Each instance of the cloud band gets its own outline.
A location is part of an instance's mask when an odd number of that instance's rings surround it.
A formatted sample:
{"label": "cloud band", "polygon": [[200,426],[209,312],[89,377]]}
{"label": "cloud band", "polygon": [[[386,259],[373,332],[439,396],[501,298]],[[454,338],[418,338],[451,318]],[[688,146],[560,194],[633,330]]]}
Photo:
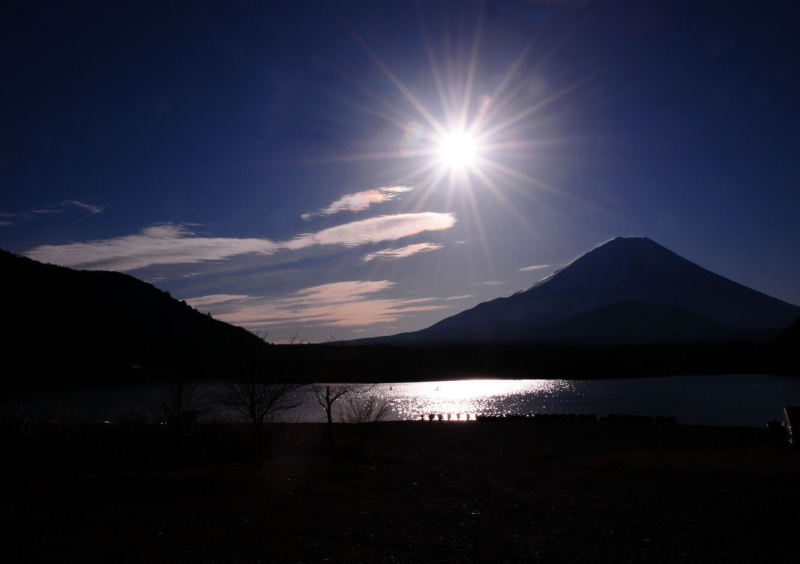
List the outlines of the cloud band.
{"label": "cloud band", "polygon": [[249,238],[198,237],[184,226],[172,224],[159,225],[146,228],[137,234],[91,241],[58,245],[43,245],[29,250],[26,255],[36,260],[77,268],[127,271],[163,264],[188,264],[214,260],[221,260],[244,254],[256,254],[269,255],[281,250],[296,250],[319,245],[334,245],[353,246],[399,239],[426,231],[448,229],[455,224],[455,217],[449,213],[422,212],[381,216],[336,226],[314,233],[304,234],[285,242],[275,242],[267,239]]}

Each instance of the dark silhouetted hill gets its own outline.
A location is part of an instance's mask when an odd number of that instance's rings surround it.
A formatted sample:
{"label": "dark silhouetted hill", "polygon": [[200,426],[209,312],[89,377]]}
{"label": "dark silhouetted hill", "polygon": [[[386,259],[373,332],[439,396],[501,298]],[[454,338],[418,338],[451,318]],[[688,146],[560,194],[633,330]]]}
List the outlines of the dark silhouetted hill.
{"label": "dark silhouetted hill", "polygon": [[797,346],[800,351],[800,317],[794,323],[781,333],[777,340],[778,344],[789,346]]}
{"label": "dark silhouetted hill", "polygon": [[776,358],[776,361],[783,367],[783,371],[787,373],[796,375],[800,374],[800,333],[800,317],[795,322],[780,334],[773,344],[773,354]]}
{"label": "dark silhouetted hill", "polygon": [[42,263],[0,250],[0,270],[3,280],[2,366],[5,380],[24,386],[34,386],[38,383],[118,382],[154,378],[191,378],[224,377],[245,369],[253,370],[266,365],[269,346],[250,332],[213,319],[151,285],[126,274],[102,271],[80,271]]}

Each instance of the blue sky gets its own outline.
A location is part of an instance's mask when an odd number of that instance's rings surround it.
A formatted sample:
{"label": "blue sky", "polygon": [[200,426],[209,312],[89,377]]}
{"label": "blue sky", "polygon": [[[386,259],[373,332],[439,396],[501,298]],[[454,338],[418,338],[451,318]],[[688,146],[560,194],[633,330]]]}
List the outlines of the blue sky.
{"label": "blue sky", "polygon": [[[645,235],[706,268],[781,299],[800,304],[799,125],[798,11],[792,2],[562,2],[366,2],[132,3],[123,7],[100,3],[18,3],[0,12],[4,83],[0,94],[0,248],[71,267],[120,270],[150,282],[214,316],[264,334],[272,341],[349,339],[419,329],[482,301],[525,288],[599,243],[619,235]],[[470,156],[450,158],[444,147],[454,139]]]}

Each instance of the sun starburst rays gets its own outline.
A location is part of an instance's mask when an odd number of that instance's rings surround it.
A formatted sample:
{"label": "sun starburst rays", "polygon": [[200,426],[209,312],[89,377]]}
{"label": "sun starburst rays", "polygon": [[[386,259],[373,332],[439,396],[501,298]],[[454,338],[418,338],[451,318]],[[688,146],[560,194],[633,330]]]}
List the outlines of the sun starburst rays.
{"label": "sun starburst rays", "polygon": [[[543,162],[542,149],[549,150],[570,140],[552,135],[553,125],[557,126],[561,112],[553,111],[555,105],[581,87],[590,77],[532,93],[524,78],[541,67],[553,53],[543,53],[535,64],[527,64],[534,51],[535,37],[529,41],[514,60],[494,80],[491,88],[482,87],[486,73],[479,64],[483,19],[481,14],[467,43],[461,65],[455,64],[457,49],[448,35],[442,36],[440,46],[433,41],[423,17],[419,22],[433,90],[425,93],[418,84],[404,81],[401,73],[379,57],[356,32],[350,31],[355,39],[399,96],[388,96],[375,92],[372,103],[358,104],[353,100],[345,100],[348,105],[378,118],[401,132],[402,140],[396,149],[328,157],[327,161],[354,161],[405,160],[409,163],[407,170],[395,169],[398,177],[391,179],[415,186],[414,196],[399,205],[406,211],[420,211],[442,195],[444,207],[460,206],[466,222],[476,230],[476,237],[486,243],[487,235],[482,217],[487,194],[516,220],[527,227],[530,223],[514,202],[520,197],[528,199],[544,194],[556,194],[574,199],[568,192],[546,181],[546,174],[534,174],[532,163]],[[484,251],[488,260],[491,256],[487,245]]]}

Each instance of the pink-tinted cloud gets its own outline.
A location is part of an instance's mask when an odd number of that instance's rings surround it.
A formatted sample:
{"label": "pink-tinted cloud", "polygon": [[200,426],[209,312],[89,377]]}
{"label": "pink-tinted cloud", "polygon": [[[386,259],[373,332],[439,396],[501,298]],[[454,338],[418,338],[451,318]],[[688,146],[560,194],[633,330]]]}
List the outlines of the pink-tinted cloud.
{"label": "pink-tinted cloud", "polygon": [[422,212],[379,217],[343,224],[314,233],[301,235],[287,242],[275,242],[267,239],[247,238],[198,237],[185,226],[169,224],[149,227],[138,234],[85,242],[59,245],[43,245],[30,250],[26,255],[39,261],[86,269],[102,269],[126,271],[162,264],[188,264],[214,260],[221,260],[244,254],[256,254],[269,255],[281,250],[296,250],[318,245],[337,245],[352,246],[399,239],[426,231],[451,228],[455,222],[454,215],[447,213]]}
{"label": "pink-tinted cloud", "polygon": [[245,300],[220,303],[211,311],[217,319],[245,327],[260,327],[279,324],[296,323],[313,323],[320,325],[347,327],[369,326],[374,324],[394,322],[404,316],[415,312],[441,309],[446,306],[432,304],[433,298],[403,299],[384,298],[376,295],[394,287],[394,282],[383,281],[345,281],[305,288],[282,298],[261,298],[253,297]]}
{"label": "pink-tinted cloud", "polygon": [[389,259],[404,258],[422,252],[426,252],[436,250],[442,248],[442,245],[430,243],[418,243],[414,244],[410,244],[396,249],[387,249],[365,255],[363,259],[366,262],[376,259]]}
{"label": "pink-tinted cloud", "polygon": [[250,297],[247,295],[221,294],[212,294],[214,295],[209,295],[185,299],[186,303],[196,308],[206,306],[234,301],[243,300]]}
{"label": "pink-tinted cloud", "polygon": [[389,187],[381,187],[377,188],[345,195],[333,202],[328,206],[316,212],[305,213],[300,216],[304,219],[307,220],[315,216],[333,215],[342,211],[349,211],[356,212],[368,209],[371,205],[391,200],[395,198],[398,194],[412,190],[412,187],[400,186],[393,186]]}

